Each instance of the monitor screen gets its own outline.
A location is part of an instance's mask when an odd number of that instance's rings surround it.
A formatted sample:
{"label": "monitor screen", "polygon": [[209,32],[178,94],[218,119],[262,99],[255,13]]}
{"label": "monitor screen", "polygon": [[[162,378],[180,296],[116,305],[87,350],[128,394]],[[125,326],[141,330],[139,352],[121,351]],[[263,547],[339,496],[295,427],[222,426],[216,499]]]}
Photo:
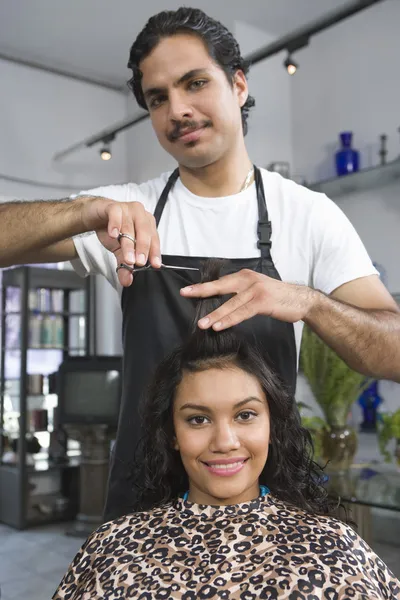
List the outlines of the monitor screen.
{"label": "monitor screen", "polygon": [[120,406],[122,387],[122,357],[113,357],[97,356],[95,357],[68,357],[61,365],[55,380],[58,397],[57,422],[61,424],[94,424],[117,425]]}
{"label": "monitor screen", "polygon": [[95,420],[104,417],[106,421],[117,418],[119,409],[120,393],[120,372],[113,370],[106,371],[78,371],[65,373],[64,378],[64,416],[73,415],[75,418],[79,416],[91,418]]}

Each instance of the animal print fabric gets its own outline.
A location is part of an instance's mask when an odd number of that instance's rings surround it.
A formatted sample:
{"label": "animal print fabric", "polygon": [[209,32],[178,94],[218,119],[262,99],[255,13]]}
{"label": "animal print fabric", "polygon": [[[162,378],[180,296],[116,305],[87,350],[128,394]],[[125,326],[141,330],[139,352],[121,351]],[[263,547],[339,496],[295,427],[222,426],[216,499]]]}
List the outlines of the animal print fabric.
{"label": "animal print fabric", "polygon": [[277,599],[300,600],[348,600],[400,599],[400,583],[367,544],[348,526],[333,518],[314,516],[285,504],[269,494],[249,502],[231,506],[206,506],[178,499],[164,507],[132,514],[104,524],[91,535],[76,556],[54,595],[53,600],[125,599],[132,598],[143,600],[194,600],[203,599],[240,600]]}

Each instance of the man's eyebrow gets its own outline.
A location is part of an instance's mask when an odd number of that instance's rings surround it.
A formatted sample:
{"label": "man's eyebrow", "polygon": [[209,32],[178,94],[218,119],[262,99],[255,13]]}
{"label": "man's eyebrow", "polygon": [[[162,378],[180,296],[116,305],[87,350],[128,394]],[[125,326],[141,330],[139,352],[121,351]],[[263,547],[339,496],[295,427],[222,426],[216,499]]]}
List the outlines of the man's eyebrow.
{"label": "man's eyebrow", "polygon": [[[207,68],[196,68],[198,69],[193,69],[187,72],[174,83],[174,87],[177,87],[182,84],[191,79],[207,72]],[[163,87],[152,87],[145,91],[144,94],[145,99],[148,99],[153,96],[167,92],[167,88]]]}
{"label": "man's eyebrow", "polygon": [[175,86],[178,86],[190,79],[191,79],[207,72],[207,68],[196,68],[198,69],[193,69],[184,74],[176,83]]}

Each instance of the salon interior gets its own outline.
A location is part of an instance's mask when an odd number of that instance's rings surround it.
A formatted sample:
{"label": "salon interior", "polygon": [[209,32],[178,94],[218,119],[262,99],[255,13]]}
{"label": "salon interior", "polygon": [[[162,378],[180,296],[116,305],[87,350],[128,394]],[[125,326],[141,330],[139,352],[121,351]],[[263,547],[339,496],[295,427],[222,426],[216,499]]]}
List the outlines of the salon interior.
{"label": "salon interior", "polygon": [[[1,291],[0,518],[0,587],[2,600],[43,600],[50,598],[87,536],[102,523],[111,454],[116,436],[122,386],[122,320],[119,296],[102,275],[80,277],[69,262],[0,268]],[[227,26],[239,42],[243,57],[250,59],[249,87],[257,102],[250,115],[246,146],[254,163],[326,196],[339,206],[354,226],[390,295],[400,304],[400,128],[398,60],[400,53],[400,3],[396,0],[365,1],[345,0],[257,0],[221,2],[200,0],[194,5]],[[129,48],[146,21],[161,10],[177,10],[180,2],[152,0],[146,2],[90,0],[64,2],[20,0],[0,3],[0,135],[0,201],[70,198],[83,190],[127,182],[142,183],[176,167],[174,159],[159,146],[146,112],[137,105],[127,85]],[[319,352],[331,366],[325,370],[300,359],[296,396],[302,422],[313,438],[317,461],[329,462],[328,479],[352,514],[361,536],[400,579],[400,384],[384,379],[361,381],[359,388],[347,385],[351,370],[338,375],[341,367],[325,346]],[[318,358],[308,337],[304,338],[300,353]]]}

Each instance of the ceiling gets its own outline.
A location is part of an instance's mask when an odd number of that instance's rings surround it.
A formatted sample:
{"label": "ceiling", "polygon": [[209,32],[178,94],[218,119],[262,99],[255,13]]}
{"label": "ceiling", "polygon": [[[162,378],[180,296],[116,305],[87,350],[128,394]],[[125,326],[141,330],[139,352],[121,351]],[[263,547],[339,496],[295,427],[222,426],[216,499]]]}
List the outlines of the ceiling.
{"label": "ceiling", "polygon": [[[150,16],[162,10],[178,8],[183,3],[178,1],[147,0],[143,2],[137,0],[9,0],[1,0],[0,5],[0,54],[24,61],[38,63],[47,67],[67,71],[76,75],[90,78],[124,89],[129,72],[126,66],[130,47],[136,36]],[[346,0],[245,0],[198,0],[191,5],[202,9],[211,16],[221,21],[233,31],[234,21],[244,21],[278,37],[346,4]]]}

